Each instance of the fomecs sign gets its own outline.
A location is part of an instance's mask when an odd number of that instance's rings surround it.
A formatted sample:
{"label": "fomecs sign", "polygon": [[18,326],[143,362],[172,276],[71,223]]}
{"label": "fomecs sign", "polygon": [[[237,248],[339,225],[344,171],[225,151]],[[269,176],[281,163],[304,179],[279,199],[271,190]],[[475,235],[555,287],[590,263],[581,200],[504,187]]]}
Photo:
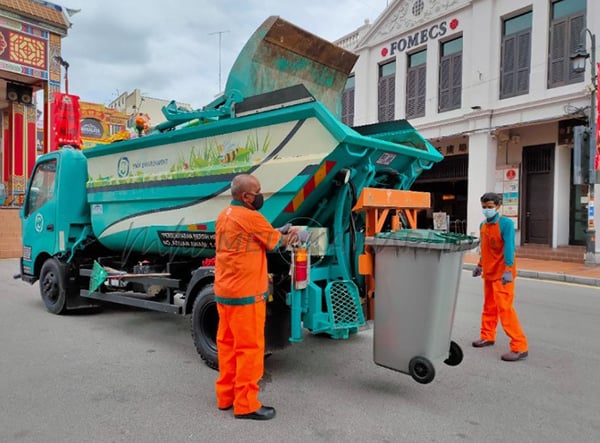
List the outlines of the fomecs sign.
{"label": "fomecs sign", "polygon": [[402,52],[423,44],[430,40],[434,40],[446,35],[449,29],[454,30],[458,27],[459,23],[457,19],[452,19],[450,22],[444,21],[434,24],[428,28],[426,28],[392,42],[381,50],[381,54],[383,57],[392,56],[397,52]]}

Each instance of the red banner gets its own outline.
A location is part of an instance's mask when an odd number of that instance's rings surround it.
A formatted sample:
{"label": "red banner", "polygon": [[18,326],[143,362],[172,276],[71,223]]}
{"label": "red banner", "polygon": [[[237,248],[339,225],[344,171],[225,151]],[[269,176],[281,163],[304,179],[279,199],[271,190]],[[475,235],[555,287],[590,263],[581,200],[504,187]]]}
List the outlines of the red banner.
{"label": "red banner", "polygon": [[80,112],[79,96],[66,94],[55,92],[51,110],[52,128],[52,141],[51,139],[52,150],[56,150],[65,145],[69,145],[80,149],[83,143],[81,139]]}
{"label": "red banner", "polygon": [[[596,144],[596,153],[594,161],[594,168],[597,172],[600,168],[600,88],[598,83],[597,85],[593,85],[596,89],[597,99],[596,114],[597,118],[596,125],[596,136],[595,140]],[[597,71],[595,72],[600,72],[600,61],[597,65]],[[590,126],[592,123],[590,121]]]}
{"label": "red banner", "polygon": [[600,81],[598,81],[598,73],[600,73],[600,62],[598,62],[597,65],[597,71],[596,69],[597,76],[596,78],[597,84],[593,86],[597,87],[596,88],[597,100],[596,117],[597,115],[596,128],[596,143],[600,150]]}

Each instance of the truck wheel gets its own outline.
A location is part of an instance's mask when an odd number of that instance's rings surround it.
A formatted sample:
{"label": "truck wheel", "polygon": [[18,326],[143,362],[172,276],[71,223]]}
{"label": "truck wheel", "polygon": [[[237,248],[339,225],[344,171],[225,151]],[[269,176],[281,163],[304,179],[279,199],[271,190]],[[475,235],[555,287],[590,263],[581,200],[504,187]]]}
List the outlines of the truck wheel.
{"label": "truck wheel", "polygon": [[428,384],[434,379],[435,375],[435,370],[431,361],[423,357],[418,356],[412,358],[409,363],[409,372],[413,379],[419,383],[424,384]]}
{"label": "truck wheel", "polygon": [[39,284],[41,297],[48,311],[55,314],[62,314],[66,312],[66,301],[67,297],[65,271],[63,267],[55,258],[50,258],[44,262],[40,273]]}
{"label": "truck wheel", "polygon": [[462,362],[463,358],[463,352],[459,345],[455,342],[451,340],[449,351],[449,357],[443,362],[450,366],[457,366]]}
{"label": "truck wheel", "polygon": [[191,329],[194,344],[202,359],[209,368],[218,369],[218,363],[216,339],[219,318],[216,303],[214,297],[213,285],[208,285],[201,290],[195,299],[192,312]]}

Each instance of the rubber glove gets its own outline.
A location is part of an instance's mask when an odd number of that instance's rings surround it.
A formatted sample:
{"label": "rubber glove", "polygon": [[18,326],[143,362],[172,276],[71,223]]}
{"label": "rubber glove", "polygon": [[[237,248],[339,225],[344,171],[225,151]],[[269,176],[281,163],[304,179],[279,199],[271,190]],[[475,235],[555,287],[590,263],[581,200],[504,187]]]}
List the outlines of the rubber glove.
{"label": "rubber glove", "polygon": [[307,230],[301,230],[296,233],[298,240],[299,243],[305,243],[309,241],[310,237],[310,232]]}
{"label": "rubber glove", "polygon": [[278,231],[282,234],[287,234],[292,226],[292,224],[290,223],[285,223],[287,224],[275,229]]}
{"label": "rubber glove", "polygon": [[474,277],[478,277],[482,275],[483,269],[481,265],[477,265],[473,270],[472,272],[472,276]]}
{"label": "rubber glove", "polygon": [[501,280],[503,285],[505,285],[510,282],[513,282],[513,276],[511,271],[505,271],[503,275]]}

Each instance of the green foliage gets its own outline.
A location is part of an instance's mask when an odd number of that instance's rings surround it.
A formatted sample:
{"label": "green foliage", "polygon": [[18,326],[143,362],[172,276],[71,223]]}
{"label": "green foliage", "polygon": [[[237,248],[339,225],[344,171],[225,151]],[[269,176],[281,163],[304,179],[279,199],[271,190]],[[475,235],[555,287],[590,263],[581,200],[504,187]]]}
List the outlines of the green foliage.
{"label": "green foliage", "polygon": [[[90,178],[88,182],[88,187],[110,186],[134,183],[150,182],[206,176],[246,172],[258,159],[253,157],[256,153],[267,154],[271,143],[270,133],[261,140],[258,129],[247,135],[245,146],[230,145],[227,149],[215,137],[199,140],[199,145],[192,145],[187,155],[183,152],[178,152],[175,162],[170,166],[169,170],[151,174],[145,173],[141,170],[136,171],[134,175],[128,177],[100,176],[95,180]],[[263,154],[258,156],[264,158]]]}

